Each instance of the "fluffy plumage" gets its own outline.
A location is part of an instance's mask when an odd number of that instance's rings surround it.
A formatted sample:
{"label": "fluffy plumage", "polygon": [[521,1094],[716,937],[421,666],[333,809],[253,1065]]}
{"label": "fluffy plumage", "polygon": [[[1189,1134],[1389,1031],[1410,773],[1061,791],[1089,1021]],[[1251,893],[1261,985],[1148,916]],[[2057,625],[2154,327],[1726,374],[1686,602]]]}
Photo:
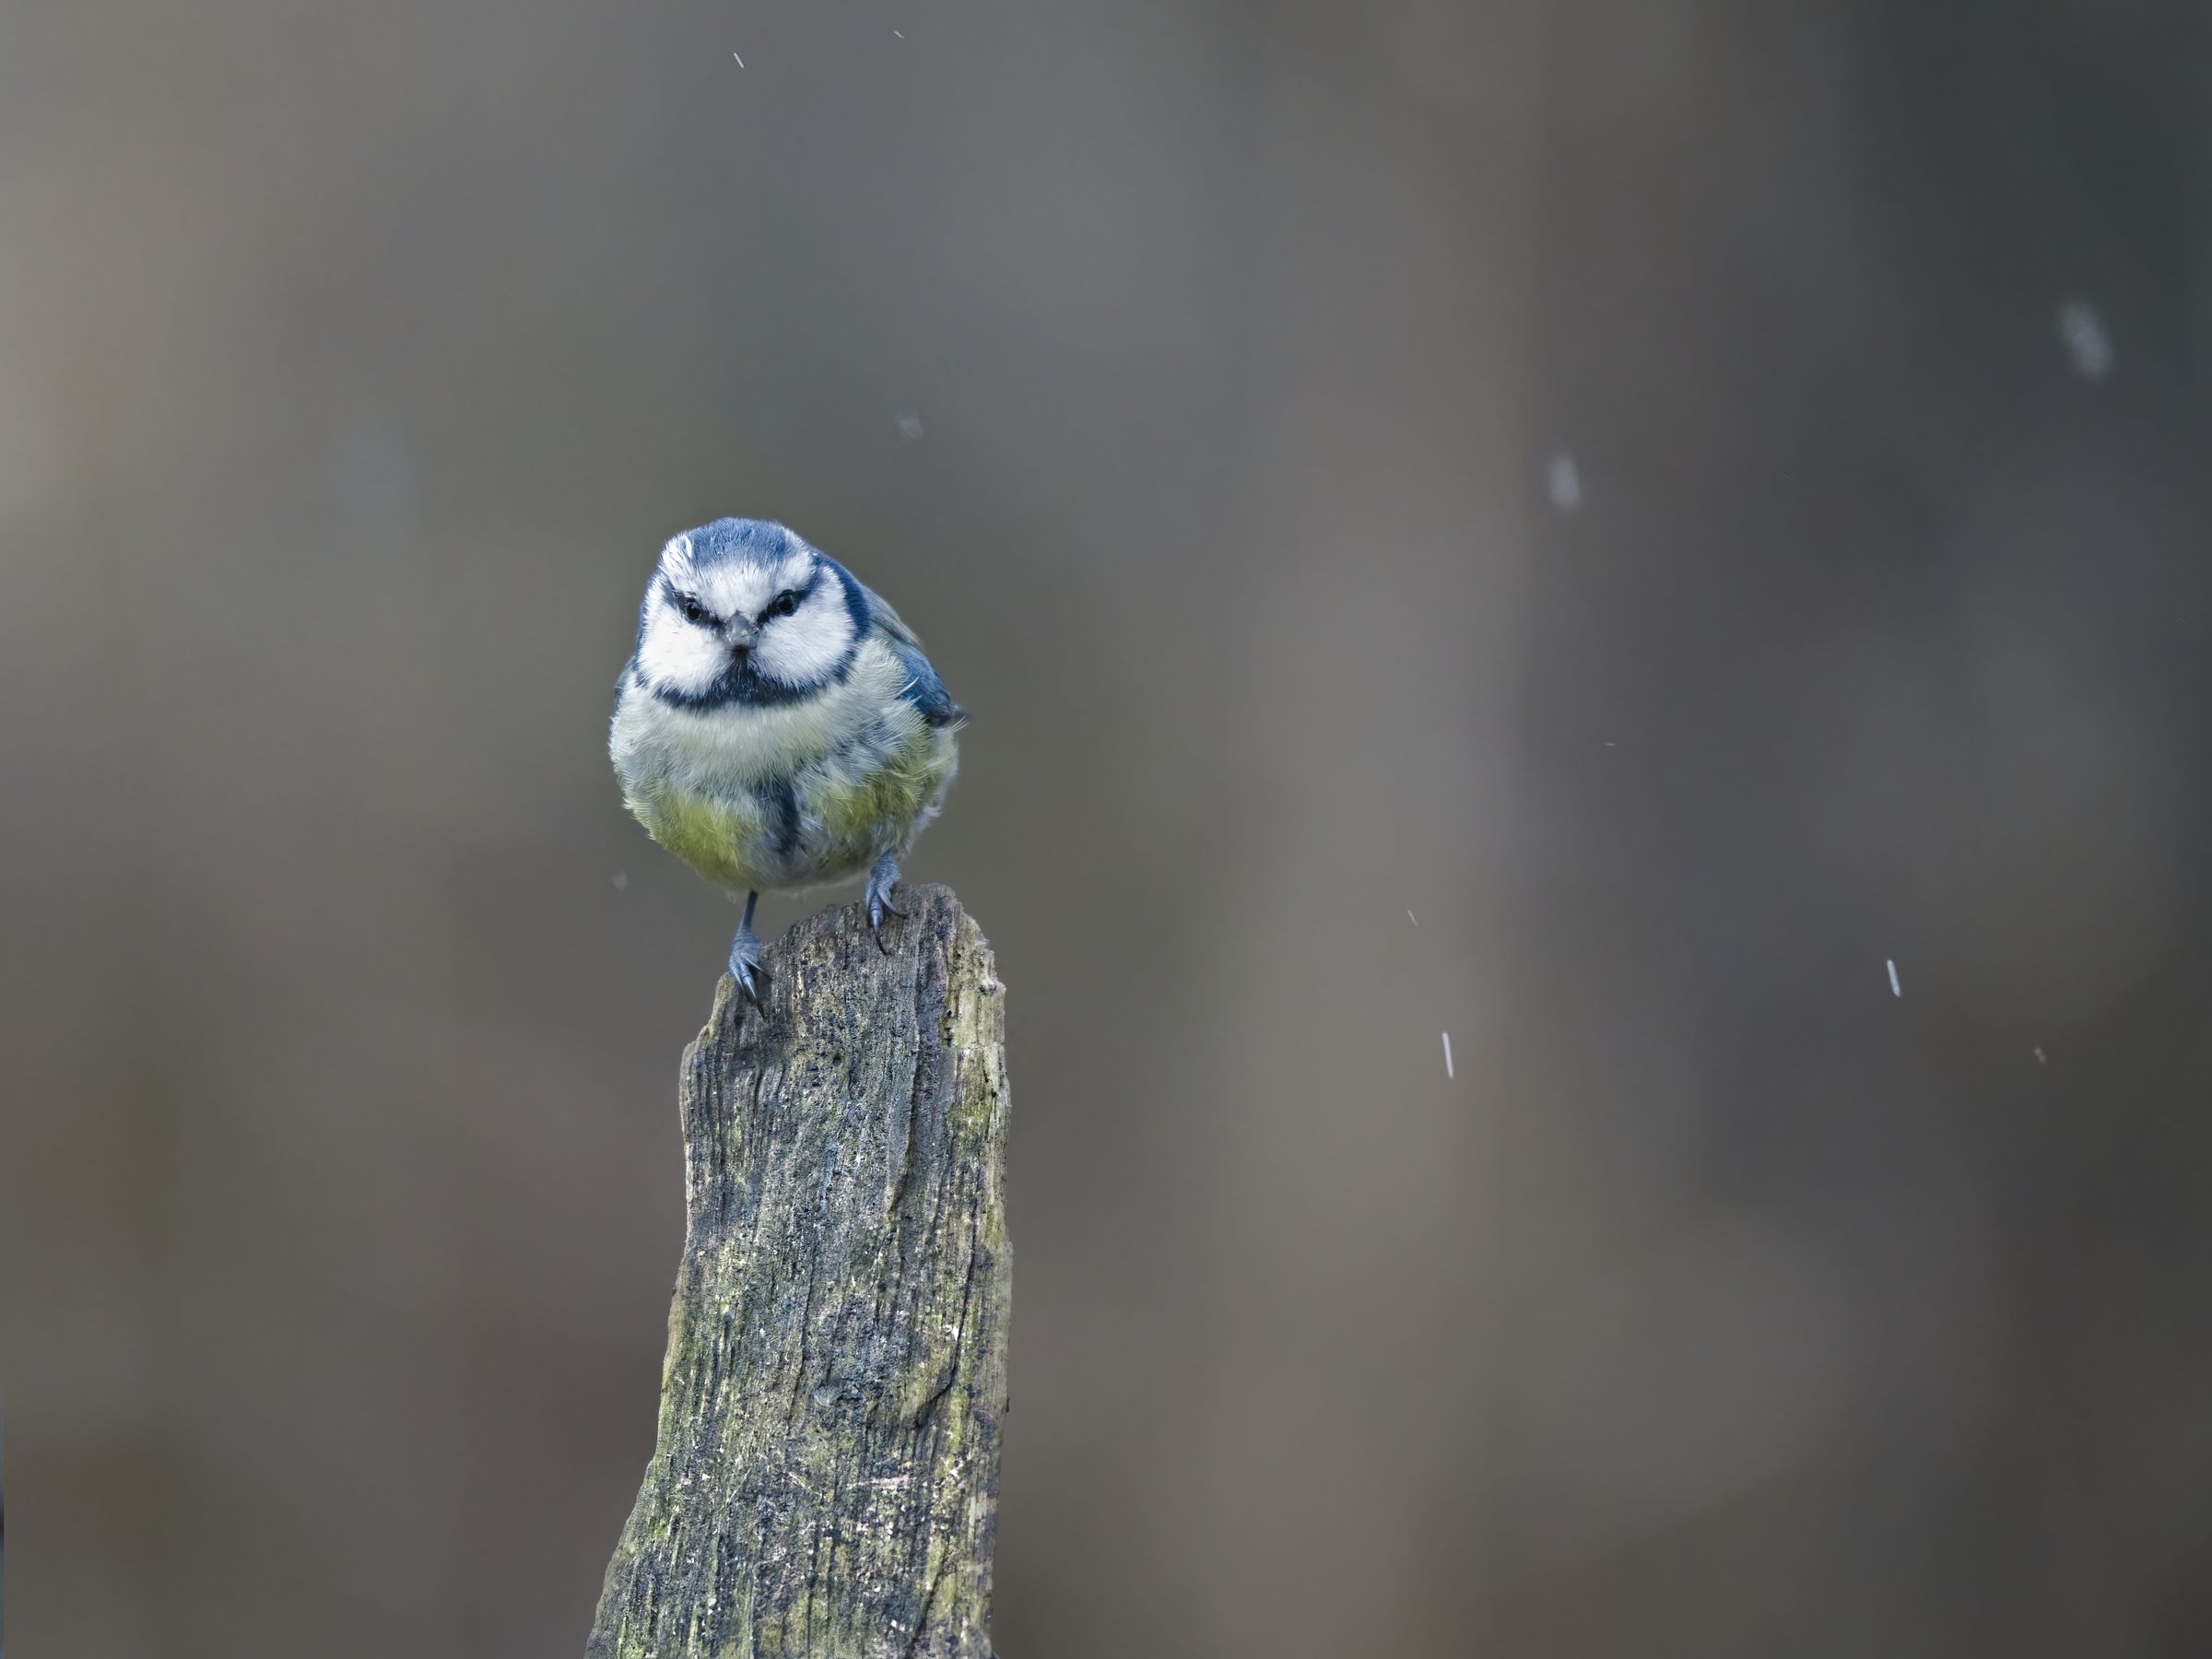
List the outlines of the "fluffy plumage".
{"label": "fluffy plumage", "polygon": [[[868,872],[871,915],[880,924],[900,859],[939,808],[957,765],[956,734],[965,717],[898,613],[840,565],[778,524],[726,518],[673,538],[665,547],[641,605],[636,647],[619,679],[609,750],[628,806],[654,839],[707,878],[735,893],[833,882]],[[747,993],[756,952],[749,900],[731,964]]]}

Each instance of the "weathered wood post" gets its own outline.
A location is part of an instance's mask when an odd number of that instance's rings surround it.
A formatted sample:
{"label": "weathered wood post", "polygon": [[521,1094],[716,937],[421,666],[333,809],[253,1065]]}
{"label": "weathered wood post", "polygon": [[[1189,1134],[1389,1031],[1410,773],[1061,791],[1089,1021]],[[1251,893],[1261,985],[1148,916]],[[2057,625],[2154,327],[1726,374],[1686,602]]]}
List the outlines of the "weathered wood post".
{"label": "weathered wood post", "polygon": [[765,1007],[751,1010],[723,980],[707,1026],[684,1056],[680,1097],[687,1161],[688,1231],[670,1317],[655,1452],[609,1568],[587,1651],[588,1659],[872,1659],[876,1656],[985,1659],[1010,1281],[1004,1202],[1004,1147],[1007,1113],[1002,991],[987,942],[947,888],[904,887],[879,951],[858,905],[831,910],[794,926],[768,952]]}

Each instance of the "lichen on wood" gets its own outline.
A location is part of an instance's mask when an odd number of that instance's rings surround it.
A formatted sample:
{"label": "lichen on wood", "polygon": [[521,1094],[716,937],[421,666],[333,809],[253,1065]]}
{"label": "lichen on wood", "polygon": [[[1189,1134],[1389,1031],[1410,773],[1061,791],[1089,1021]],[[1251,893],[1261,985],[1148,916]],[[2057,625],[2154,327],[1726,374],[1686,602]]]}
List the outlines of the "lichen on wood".
{"label": "lichen on wood", "polygon": [[708,1025],[684,1056],[679,1097],[686,1148],[688,1229],[670,1318],[655,1452],[608,1571],[587,1659],[989,1659],[988,1614],[1010,1279],[1004,1206],[1005,1078],[1003,995],[987,943],[947,888],[900,888],[904,920],[887,919],[880,950],[857,905],[830,910],[794,927],[766,953],[766,1006],[755,1011],[723,979]]}

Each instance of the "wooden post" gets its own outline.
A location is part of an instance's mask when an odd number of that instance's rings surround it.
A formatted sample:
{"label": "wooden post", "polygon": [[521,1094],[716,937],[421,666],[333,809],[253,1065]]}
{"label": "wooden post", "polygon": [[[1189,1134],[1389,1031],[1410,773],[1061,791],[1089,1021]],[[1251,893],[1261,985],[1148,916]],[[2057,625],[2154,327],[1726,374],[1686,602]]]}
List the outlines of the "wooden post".
{"label": "wooden post", "polygon": [[750,1009],[724,978],[708,1025],[684,1056],[680,1097],[687,1161],[688,1232],[671,1312],[654,1455],[609,1568],[587,1651],[588,1659],[985,1659],[1010,1281],[1004,1204],[1004,1147],[1007,1115],[1002,990],[984,938],[947,888],[902,887],[880,951],[857,905],[830,911],[794,926],[768,951],[765,1008]]}

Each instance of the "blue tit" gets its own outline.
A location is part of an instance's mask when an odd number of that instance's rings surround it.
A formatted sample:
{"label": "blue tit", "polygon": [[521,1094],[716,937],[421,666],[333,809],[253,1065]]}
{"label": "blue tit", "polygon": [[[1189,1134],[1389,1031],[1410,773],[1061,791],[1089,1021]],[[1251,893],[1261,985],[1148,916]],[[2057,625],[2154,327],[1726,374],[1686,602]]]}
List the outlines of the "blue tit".
{"label": "blue tit", "polygon": [[831,883],[866,873],[865,906],[879,946],[884,915],[903,915],[891,902],[900,861],[940,806],[957,767],[957,733],[966,719],[908,627],[892,608],[838,563],[779,524],[727,517],[675,537],[665,546],[642,602],[634,651],[618,681],[609,751],[628,806],[655,841],[712,882],[746,900],[728,963],[741,992],[759,1003],[760,945],[751,924],[759,890]]}

